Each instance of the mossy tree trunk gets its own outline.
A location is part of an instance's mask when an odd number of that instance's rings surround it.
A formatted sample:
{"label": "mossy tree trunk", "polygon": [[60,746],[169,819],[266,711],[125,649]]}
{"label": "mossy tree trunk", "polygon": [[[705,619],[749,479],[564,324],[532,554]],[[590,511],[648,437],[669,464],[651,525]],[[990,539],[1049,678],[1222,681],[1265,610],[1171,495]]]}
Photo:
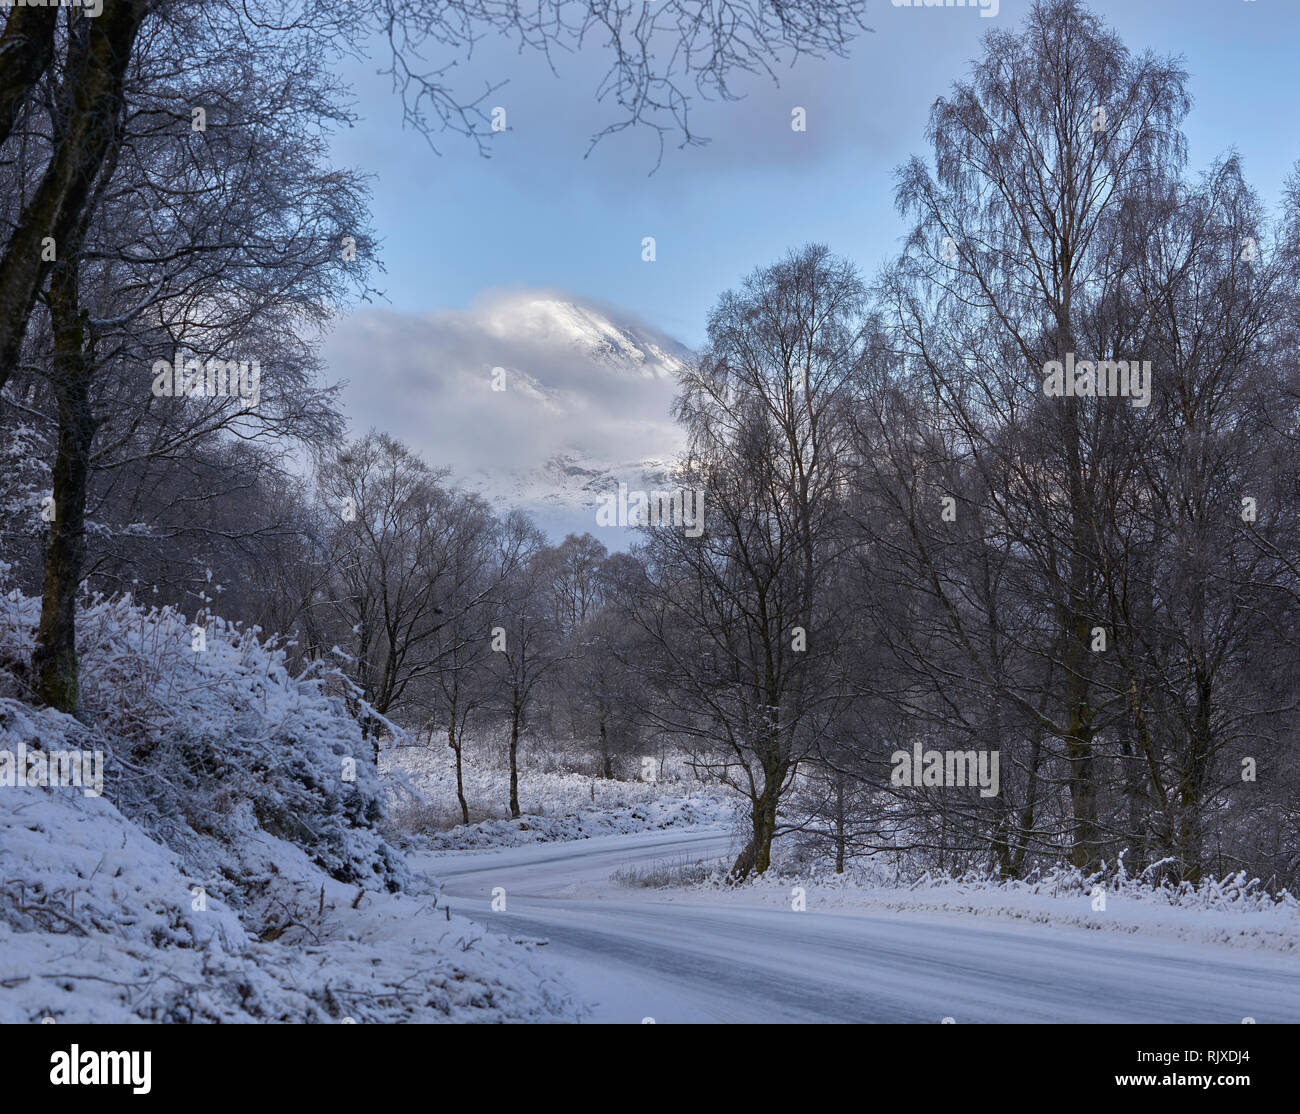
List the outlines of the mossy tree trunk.
{"label": "mossy tree trunk", "polygon": [[69,259],[56,265],[47,299],[51,315],[54,347],[51,383],[58,403],[58,444],[53,470],[53,510],[45,558],[41,614],[33,657],[34,695],[39,702],[75,716],[81,713],[75,606],[85,562],[85,511],[90,472],[91,449],[96,427],[90,395],[93,360],[87,349],[86,314],[79,308],[77,264]]}

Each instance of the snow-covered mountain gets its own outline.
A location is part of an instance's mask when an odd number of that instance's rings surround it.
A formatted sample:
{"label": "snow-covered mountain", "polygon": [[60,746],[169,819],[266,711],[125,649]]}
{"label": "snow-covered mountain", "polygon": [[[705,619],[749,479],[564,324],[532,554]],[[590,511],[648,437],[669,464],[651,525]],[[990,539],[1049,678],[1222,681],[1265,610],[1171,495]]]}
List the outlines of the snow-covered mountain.
{"label": "snow-covered mountain", "polygon": [[616,310],[589,305],[552,292],[531,292],[500,298],[487,304],[479,315],[485,329],[502,338],[526,335],[535,346],[570,351],[603,366],[620,375],[635,375],[648,380],[672,379],[691,354],[677,342],[621,315],[615,318]]}
{"label": "snow-covered mountain", "polygon": [[[421,452],[431,463],[451,467],[455,481],[481,493],[500,509],[523,508],[553,535],[596,528],[595,513],[601,496],[622,484],[646,490],[663,487],[684,439],[669,415],[679,373],[692,354],[677,341],[613,308],[554,291],[530,290],[492,296],[467,309],[417,316],[370,309],[347,318],[325,346],[331,372],[350,381],[344,400],[356,434],[372,427],[392,433]],[[622,537],[609,537],[606,544],[622,546]]]}

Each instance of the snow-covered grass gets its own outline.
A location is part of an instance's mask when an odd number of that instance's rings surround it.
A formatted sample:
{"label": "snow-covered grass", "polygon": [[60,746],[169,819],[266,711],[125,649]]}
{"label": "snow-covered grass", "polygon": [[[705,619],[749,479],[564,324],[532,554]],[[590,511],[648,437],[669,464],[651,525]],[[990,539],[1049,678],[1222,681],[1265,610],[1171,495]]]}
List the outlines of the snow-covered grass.
{"label": "snow-covered grass", "polygon": [[427,850],[459,850],[576,839],[680,826],[717,826],[730,823],[735,803],[721,790],[690,779],[688,772],[665,763],[665,776],[653,782],[597,778],[555,770],[545,751],[534,751],[519,774],[520,819],[509,820],[509,772],[489,757],[479,757],[472,742],[467,746],[463,778],[472,823],[463,825],[455,788],[454,756],[447,746],[393,746],[381,753],[380,768],[391,793],[392,838],[414,838]]}
{"label": "snow-covered grass", "polygon": [[709,863],[703,860],[680,856],[675,858],[654,861],[648,864],[630,864],[617,868],[610,876],[610,880],[618,885],[630,888],[659,889],[691,886],[711,881],[727,868],[720,862]]}
{"label": "snow-covered grass", "polygon": [[[78,617],[78,648],[87,731],[68,721],[63,727],[89,739],[107,755],[107,796],[150,834],[181,853],[188,866],[222,868],[222,851],[254,829],[267,831],[303,848],[323,869],[341,880],[400,889],[406,868],[378,830],[383,794],[374,770],[371,748],[345,706],[347,683],[337,671],[317,664],[291,676],[283,649],[249,631],[214,618],[204,619],[199,643],[195,625],[170,608],[146,609],[125,598],[93,601]],[[0,599],[0,696],[22,700],[40,602],[13,592]]]}
{"label": "snow-covered grass", "polygon": [[94,601],[80,617],[80,642],[86,721],[31,706],[23,697],[38,604],[13,592],[0,601],[0,751],[9,756],[76,750],[104,755],[104,796],[87,796],[81,788],[0,782],[0,1022],[65,1021],[469,1021],[574,1020],[581,1012],[531,945],[486,932],[440,906],[436,881],[413,874],[382,833],[383,794],[370,751],[345,703],[346,685],[327,668],[291,677],[282,652],[250,632],[208,620],[205,649],[196,652],[186,618],[168,610],[145,610],[126,600]]}
{"label": "snow-covered grass", "polygon": [[809,909],[832,908],[963,914],[1048,925],[1069,925],[1093,930],[1159,936],[1288,953],[1300,953],[1300,903],[1290,893],[1270,894],[1259,881],[1242,873],[1193,885],[1153,884],[1144,876],[1129,876],[1121,863],[1088,875],[1064,864],[1022,879],[1005,880],[973,873],[958,876],[926,871],[907,877],[883,855],[854,865],[840,875],[827,865],[795,867],[787,863],[737,885],[727,879],[727,863],[720,861],[677,874],[659,866],[643,869],[635,880],[621,875],[610,879],[623,885],[677,888],[672,900],[733,903],[790,908],[798,886]]}
{"label": "snow-covered grass", "polygon": [[239,912],[198,888],[204,880],[183,871],[174,853],[152,841],[105,799],[85,798],[76,790],[13,786],[0,791],[0,1023],[36,1022],[48,1016],[58,1022],[342,1022],[554,1020],[577,1018],[577,1008],[532,951],[439,909],[434,885],[417,883],[406,895],[361,889],[330,878],[293,845],[261,832],[237,849],[258,898]]}

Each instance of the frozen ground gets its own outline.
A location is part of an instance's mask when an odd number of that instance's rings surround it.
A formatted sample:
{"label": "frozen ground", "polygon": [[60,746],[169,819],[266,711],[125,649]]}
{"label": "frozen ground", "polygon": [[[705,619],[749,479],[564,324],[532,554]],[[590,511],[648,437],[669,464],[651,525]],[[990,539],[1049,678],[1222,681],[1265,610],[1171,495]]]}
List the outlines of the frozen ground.
{"label": "frozen ground", "polygon": [[[1106,1022],[1281,1023],[1300,1022],[1300,963],[1293,953],[1300,935],[1294,912],[1170,907],[1116,896],[1104,912],[1093,912],[1091,897],[937,887],[912,891],[807,888],[805,911],[793,911],[791,888],[759,885],[728,893],[708,887],[662,891],[617,887],[609,878],[619,868],[724,857],[731,841],[723,830],[669,831],[589,838],[576,843],[424,854],[412,862],[442,880],[444,902],[493,930],[548,940],[547,955],[591,1006],[590,1020],[609,1022],[913,1022]],[[1232,938],[1250,947],[1206,942]]]}

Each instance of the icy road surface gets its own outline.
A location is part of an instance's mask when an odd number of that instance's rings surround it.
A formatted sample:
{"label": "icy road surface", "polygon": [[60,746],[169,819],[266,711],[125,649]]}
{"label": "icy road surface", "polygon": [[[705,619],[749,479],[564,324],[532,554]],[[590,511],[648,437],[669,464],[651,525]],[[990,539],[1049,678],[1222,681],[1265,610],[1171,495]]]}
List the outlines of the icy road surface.
{"label": "icy road surface", "polygon": [[[443,881],[443,903],[497,932],[549,941],[542,953],[555,962],[570,987],[593,1008],[588,1021],[625,1023],[773,1022],[938,1023],[946,1016],[964,1024],[985,1022],[1180,1023],[1300,1022],[1300,961],[1285,955],[1077,928],[1014,923],[974,915],[818,908],[813,889],[805,912],[766,903],[757,894],[627,889],[609,882],[610,874],[623,865],[726,857],[729,839],[723,832],[678,829],[500,849],[434,854],[417,863]],[[491,911],[493,888],[504,887],[507,912]]]}

